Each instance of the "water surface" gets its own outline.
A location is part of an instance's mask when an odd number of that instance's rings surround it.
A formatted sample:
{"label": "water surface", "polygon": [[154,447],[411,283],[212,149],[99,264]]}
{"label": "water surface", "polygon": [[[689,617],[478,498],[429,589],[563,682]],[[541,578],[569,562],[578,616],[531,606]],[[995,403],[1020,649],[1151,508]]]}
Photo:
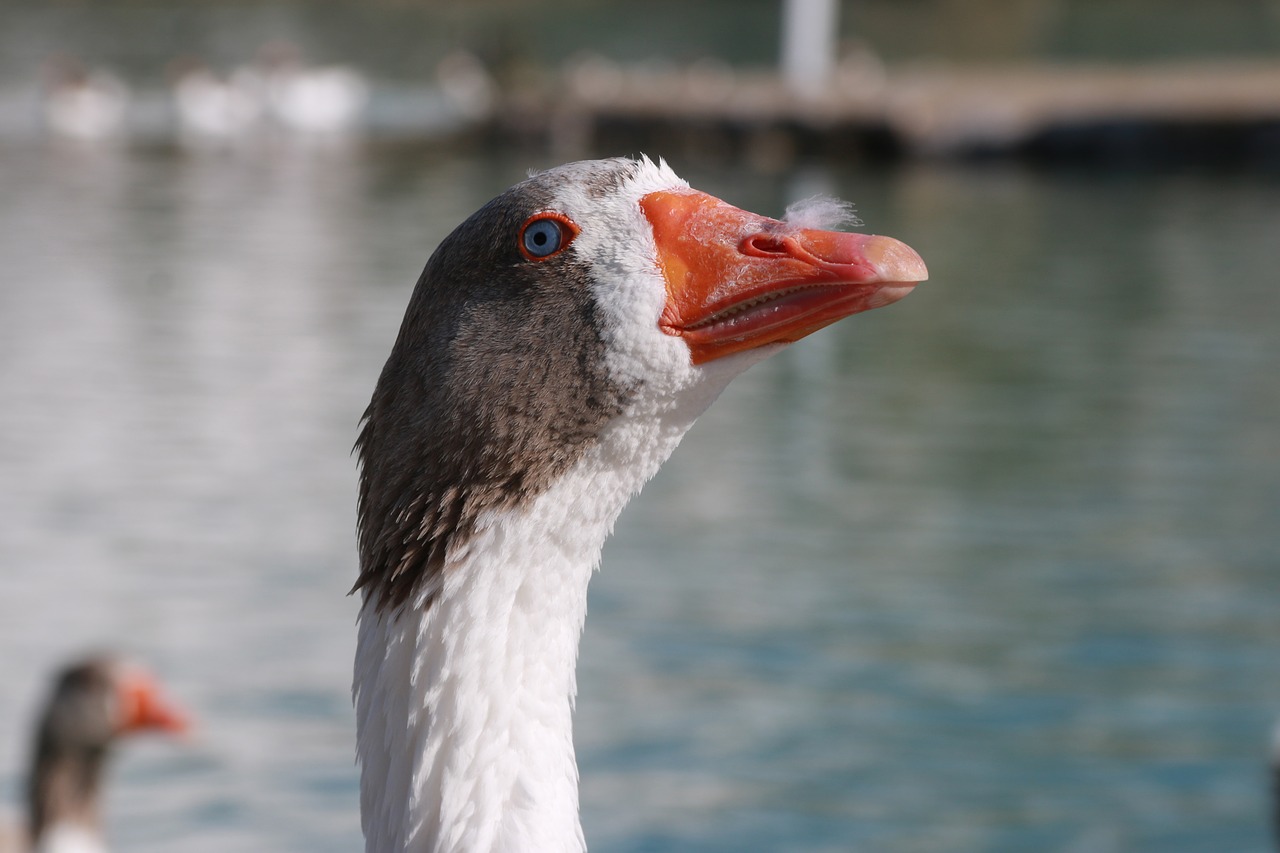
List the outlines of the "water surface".
{"label": "water surface", "polygon": [[[905,238],[928,259],[933,280],[899,305],[835,326],[739,378],[622,519],[594,584],[581,661],[577,731],[585,828],[594,851],[1265,851],[1264,759],[1270,724],[1280,705],[1276,514],[1280,504],[1280,346],[1274,241],[1280,230],[1280,183],[1242,176],[1039,174],[1011,170],[807,168],[772,177],[673,163],[694,184],[765,214],[818,190],[853,199],[869,229]],[[47,667],[88,645],[124,647],[153,664],[203,721],[192,745],[147,742],[121,756],[108,804],[118,851],[348,851],[360,848],[349,670],[354,638],[354,430],[418,272],[436,242],[479,204],[544,160],[528,155],[456,155],[347,149],[203,155],[32,147],[0,151],[7,189],[0,220],[0,684],[0,782],[15,801],[26,727]]]}

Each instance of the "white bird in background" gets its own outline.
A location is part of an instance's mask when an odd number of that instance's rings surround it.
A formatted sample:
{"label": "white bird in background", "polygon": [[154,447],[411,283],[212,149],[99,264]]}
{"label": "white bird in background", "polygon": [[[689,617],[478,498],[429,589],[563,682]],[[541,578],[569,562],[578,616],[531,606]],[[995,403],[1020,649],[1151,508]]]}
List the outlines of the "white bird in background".
{"label": "white bird in background", "polygon": [[59,56],[46,62],[46,85],[43,104],[43,114],[47,130],[56,137],[83,143],[95,143],[118,139],[126,133],[131,97],[129,89],[118,76],[104,69],[87,70],[78,60]]}
{"label": "white bird in background", "polygon": [[444,57],[437,65],[437,77],[442,93],[457,113],[465,119],[473,121],[484,119],[490,115],[497,101],[497,86],[492,76],[477,56],[465,50],[455,50]]}
{"label": "white bird in background", "polygon": [[360,440],[359,534],[361,607],[354,678],[363,828],[370,853],[511,851],[568,853],[586,848],[578,814],[578,775],[572,736],[576,659],[590,577],[618,514],[730,380],[758,360],[843,317],[900,300],[928,275],[918,254],[892,238],[819,230],[811,208],[804,224],[760,217],[690,188],[663,163],[617,159],[569,164],[534,176],[492,200],[445,238],[426,265],[365,415]]}
{"label": "white bird in background", "polygon": [[357,129],[362,121],[369,98],[369,86],[362,74],[350,67],[341,65],[313,66],[306,64],[297,48],[287,43],[272,43],[262,48],[260,60],[253,72],[259,79],[268,113],[280,126],[294,133],[324,136],[337,135]]}
{"label": "white bird in background", "polygon": [[172,95],[180,141],[193,145],[225,145],[244,140],[259,128],[265,111],[264,96],[255,77],[242,69],[225,76],[216,73],[202,62],[182,62],[172,77]]}

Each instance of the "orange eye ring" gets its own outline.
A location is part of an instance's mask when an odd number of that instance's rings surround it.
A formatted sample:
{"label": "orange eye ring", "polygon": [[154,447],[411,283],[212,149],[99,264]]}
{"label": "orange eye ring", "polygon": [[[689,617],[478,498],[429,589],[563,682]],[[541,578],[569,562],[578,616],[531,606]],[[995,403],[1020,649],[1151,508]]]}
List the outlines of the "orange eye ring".
{"label": "orange eye ring", "polygon": [[580,228],[564,214],[552,211],[544,211],[529,217],[520,228],[518,246],[523,257],[527,260],[537,262],[544,261],[562,252],[580,232]]}

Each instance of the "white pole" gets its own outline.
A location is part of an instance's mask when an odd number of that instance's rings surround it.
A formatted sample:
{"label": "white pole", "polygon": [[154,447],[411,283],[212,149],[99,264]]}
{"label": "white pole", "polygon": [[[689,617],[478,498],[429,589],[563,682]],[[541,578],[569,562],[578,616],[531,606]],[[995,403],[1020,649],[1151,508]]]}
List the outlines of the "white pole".
{"label": "white pole", "polygon": [[787,85],[796,93],[805,96],[817,96],[824,92],[831,78],[835,60],[837,40],[838,0],[784,0],[783,9],[781,56],[782,75]]}

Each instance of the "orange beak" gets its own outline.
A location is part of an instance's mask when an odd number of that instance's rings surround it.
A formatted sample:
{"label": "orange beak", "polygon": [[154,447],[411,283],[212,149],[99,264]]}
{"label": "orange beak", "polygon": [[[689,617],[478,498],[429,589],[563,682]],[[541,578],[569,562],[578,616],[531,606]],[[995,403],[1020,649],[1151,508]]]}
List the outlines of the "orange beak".
{"label": "orange beak", "polygon": [[131,733],[152,730],[184,735],[190,728],[190,720],[185,711],[166,697],[154,679],[143,671],[135,670],[122,675],[118,690],[121,716],[118,730],[122,733]]}
{"label": "orange beak", "polygon": [[844,317],[895,302],[928,277],[922,258],[907,245],[888,237],[797,228],[734,207],[710,195],[693,190],[655,191],[641,198],[640,206],[651,224],[667,289],[666,306],[659,322],[663,332],[685,339],[695,365],[768,344],[794,342]]}

